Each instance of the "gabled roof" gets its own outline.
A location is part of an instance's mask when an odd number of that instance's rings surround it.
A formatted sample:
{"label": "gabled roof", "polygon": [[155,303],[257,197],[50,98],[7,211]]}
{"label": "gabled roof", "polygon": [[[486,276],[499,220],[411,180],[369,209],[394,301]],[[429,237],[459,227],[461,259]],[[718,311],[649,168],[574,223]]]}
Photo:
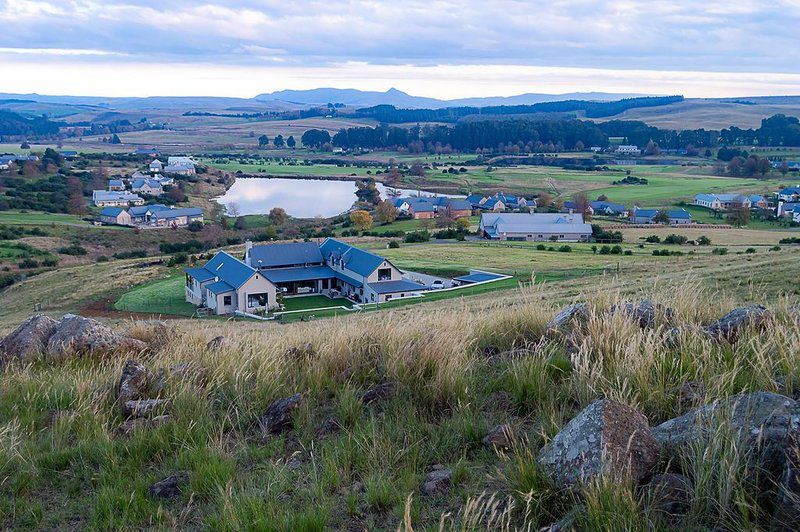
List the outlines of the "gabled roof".
{"label": "gabled roof", "polygon": [[345,268],[358,274],[367,277],[373,272],[383,263],[385,259],[377,255],[349,245],[333,238],[327,238],[319,248],[326,261],[332,258],[341,259]]}
{"label": "gabled roof", "polygon": [[165,210],[169,210],[168,206],[161,204],[156,204],[152,205],[135,206],[130,208],[129,213],[133,216],[140,216],[144,215],[148,212],[154,213],[158,211]]}
{"label": "gabled roof", "polygon": [[115,217],[119,215],[119,214],[125,210],[120,207],[106,207],[101,210],[100,215],[103,216],[111,216]]}
{"label": "gabled roof", "polygon": [[110,179],[109,182],[109,186],[121,186],[123,185],[123,181],[120,179]]}
{"label": "gabled roof", "polygon": [[[690,213],[684,209],[675,209],[666,211],[670,219],[691,219]],[[634,209],[634,217],[644,217],[653,218],[659,211],[659,209]]]}
{"label": "gabled roof", "polygon": [[234,291],[234,287],[224,281],[219,281],[212,283],[206,287],[210,291],[215,294],[220,294]]}
{"label": "gabled roof", "polygon": [[316,264],[324,262],[319,245],[313,242],[297,242],[293,243],[270,244],[255,246],[250,250],[250,265],[257,268],[273,268],[309,264]]}
{"label": "gabled roof", "polygon": [[619,204],[606,201],[591,201],[590,204],[594,210],[608,210],[620,213],[624,212],[628,210],[626,206],[622,204]]}
{"label": "gabled roof", "polygon": [[582,214],[544,213],[483,213],[481,220],[481,227],[490,235],[506,233],[555,233],[564,232],[586,234],[591,234],[592,230],[591,225],[584,222]]}
{"label": "gabled roof", "polygon": [[405,198],[411,209],[416,212],[434,212],[434,203],[430,200],[426,198]]}
{"label": "gabled roof", "polygon": [[472,204],[464,199],[453,198],[449,198],[446,204],[446,206],[453,210],[472,210]]}
{"label": "gabled roof", "polygon": [[[215,293],[237,289],[250,279],[257,272],[242,261],[230,255],[224,251],[220,251],[200,269],[189,268],[184,271],[188,274],[203,283],[211,278],[217,278],[220,280],[209,286],[209,290],[213,286],[220,291]],[[224,282],[229,288],[221,284],[217,283]],[[207,277],[210,273],[211,277]]]}
{"label": "gabled roof", "polygon": [[311,267],[306,267],[286,268],[264,271],[263,274],[267,279],[274,283],[291,282],[324,279],[331,279],[335,277],[334,271],[329,266],[313,266]]}
{"label": "gabled roof", "polygon": [[133,189],[143,188],[146,185],[151,188],[161,188],[161,184],[160,181],[153,179],[135,179],[131,185]]}
{"label": "gabled roof", "polygon": [[477,194],[471,194],[465,199],[473,205],[479,204],[484,198],[484,196]]}
{"label": "gabled roof", "polygon": [[780,194],[785,195],[789,195],[800,194],[800,187],[787,187],[780,191]]}
{"label": "gabled roof", "polygon": [[189,207],[183,208],[158,210],[152,213],[152,217],[155,219],[172,219],[184,216],[193,217],[202,216],[203,212],[201,208]]}

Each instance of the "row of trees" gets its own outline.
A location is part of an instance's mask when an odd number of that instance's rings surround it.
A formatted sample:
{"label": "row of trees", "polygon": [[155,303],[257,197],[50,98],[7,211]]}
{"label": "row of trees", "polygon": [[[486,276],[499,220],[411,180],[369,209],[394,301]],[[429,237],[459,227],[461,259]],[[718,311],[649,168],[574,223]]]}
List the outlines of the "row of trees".
{"label": "row of trees", "polygon": [[[296,146],[296,140],[291,134],[288,138],[284,139],[283,135],[279,134],[273,139],[273,144],[275,148],[282,148],[285,146],[293,150]],[[263,134],[258,139],[259,148],[263,149],[268,147],[270,143],[270,139],[267,135]]]}

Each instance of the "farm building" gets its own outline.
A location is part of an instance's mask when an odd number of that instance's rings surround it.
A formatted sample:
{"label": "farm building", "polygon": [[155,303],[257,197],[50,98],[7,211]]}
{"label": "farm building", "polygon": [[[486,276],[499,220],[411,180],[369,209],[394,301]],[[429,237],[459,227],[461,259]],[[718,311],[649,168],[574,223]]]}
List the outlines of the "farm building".
{"label": "farm building", "polygon": [[582,214],[576,213],[514,213],[506,214],[484,213],[481,215],[480,232],[485,238],[498,240],[521,241],[544,241],[585,242],[590,240],[592,233],[592,226],[585,222]]}
{"label": "farm building", "polygon": [[93,203],[99,207],[105,207],[109,206],[120,207],[118,206],[126,207],[130,204],[137,205],[143,205],[145,201],[139,195],[128,192],[118,191],[94,190],[93,193]]}
{"label": "farm building", "polygon": [[[656,224],[655,218],[660,211],[660,209],[639,209],[634,207],[632,222],[636,224]],[[669,220],[669,225],[679,225],[693,223],[689,212],[682,208],[678,209],[672,209],[666,210]]]}

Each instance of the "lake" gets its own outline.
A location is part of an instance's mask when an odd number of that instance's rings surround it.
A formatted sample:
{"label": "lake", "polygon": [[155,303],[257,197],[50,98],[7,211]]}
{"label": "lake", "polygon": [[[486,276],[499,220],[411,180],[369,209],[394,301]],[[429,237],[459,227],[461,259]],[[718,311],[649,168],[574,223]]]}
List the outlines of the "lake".
{"label": "lake", "polygon": [[[357,188],[354,181],[275,178],[238,178],[223,196],[214,199],[219,203],[229,208],[234,203],[240,215],[255,214],[267,214],[273,207],[281,207],[291,216],[299,218],[332,217],[349,210],[357,198],[355,194]],[[382,199],[388,199],[387,188],[380,183],[376,183]],[[417,191],[402,189],[391,189],[399,192],[401,196],[417,195]],[[434,194],[422,191],[422,195],[433,196]]]}

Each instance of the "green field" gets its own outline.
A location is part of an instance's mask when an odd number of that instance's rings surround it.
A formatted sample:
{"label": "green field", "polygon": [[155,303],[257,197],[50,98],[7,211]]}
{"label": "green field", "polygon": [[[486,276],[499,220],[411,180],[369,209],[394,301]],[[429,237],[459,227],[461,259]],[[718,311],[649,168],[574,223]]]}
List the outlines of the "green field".
{"label": "green field", "polygon": [[151,282],[138,286],[122,295],[114,305],[114,309],[122,311],[148,313],[155,314],[168,314],[184,316],[193,316],[196,307],[184,301],[184,291],[185,277],[182,273],[173,275],[166,279]]}
{"label": "green field", "polygon": [[346,299],[332,299],[322,295],[311,295],[307,296],[289,297],[284,298],[282,303],[284,307],[284,311],[288,312],[293,311],[321,308],[335,307],[339,307],[343,306],[348,308],[352,308],[352,302]]}
{"label": "green field", "polygon": [[82,220],[80,216],[74,215],[39,212],[7,211],[0,211],[0,224],[25,225],[48,225],[52,224],[61,225],[81,225],[86,226],[90,224]]}

